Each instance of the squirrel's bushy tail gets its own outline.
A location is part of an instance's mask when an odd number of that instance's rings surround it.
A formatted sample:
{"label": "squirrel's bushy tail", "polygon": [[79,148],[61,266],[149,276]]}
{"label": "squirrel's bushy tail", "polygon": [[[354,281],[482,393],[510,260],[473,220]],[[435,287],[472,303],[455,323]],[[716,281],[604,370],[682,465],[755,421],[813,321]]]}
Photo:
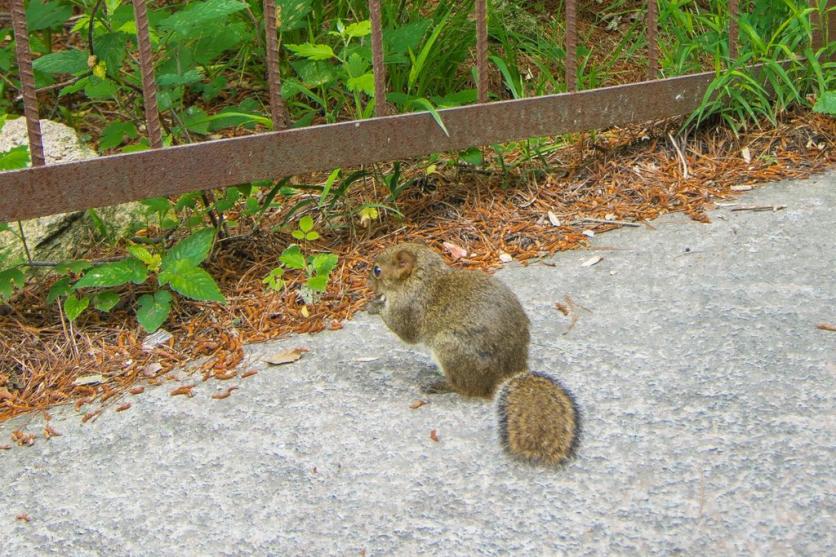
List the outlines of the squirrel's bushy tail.
{"label": "squirrel's bushy tail", "polygon": [[580,415],[573,397],[556,379],[546,374],[537,372],[524,372],[508,378],[498,389],[497,404],[500,440],[506,451],[515,456],[535,463],[550,464],[560,464],[572,456],[577,446],[580,430]]}

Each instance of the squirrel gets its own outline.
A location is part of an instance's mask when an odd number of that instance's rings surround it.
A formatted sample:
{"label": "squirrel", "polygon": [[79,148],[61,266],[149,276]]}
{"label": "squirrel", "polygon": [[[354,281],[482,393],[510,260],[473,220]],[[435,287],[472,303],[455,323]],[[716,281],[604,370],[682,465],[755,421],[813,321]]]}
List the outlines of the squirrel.
{"label": "squirrel", "polygon": [[453,392],[469,397],[496,398],[500,441],[506,451],[517,458],[539,464],[561,464],[574,454],[579,439],[580,415],[573,396],[553,376],[528,370],[529,320],[516,296],[507,286],[497,279],[479,271],[453,269],[435,252],[424,244],[402,243],[387,248],[375,258],[369,277],[369,283],[375,295],[366,307],[369,314],[379,314],[388,328],[408,344],[426,344],[445,379],[423,387],[425,393]]}

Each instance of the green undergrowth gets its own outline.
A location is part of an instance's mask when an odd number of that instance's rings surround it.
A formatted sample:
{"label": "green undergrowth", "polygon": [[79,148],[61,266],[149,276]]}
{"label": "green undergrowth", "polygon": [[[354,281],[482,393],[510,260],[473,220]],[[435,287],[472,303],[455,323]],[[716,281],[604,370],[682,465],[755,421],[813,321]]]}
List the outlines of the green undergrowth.
{"label": "green undergrowth", "polygon": [[[19,247],[27,240],[16,223],[0,223],[0,302],[9,302],[30,279],[50,281],[49,302],[59,304],[69,321],[86,311],[110,312],[130,288],[142,291],[131,299],[139,326],[150,332],[163,325],[176,296],[223,304],[223,294],[203,265],[223,238],[269,228],[292,237],[275,268],[263,277],[264,287],[280,290],[297,283],[305,303],[315,303],[328,286],[337,258],[317,245],[320,232],[367,230],[371,220],[402,218],[397,201],[407,191],[425,186],[441,167],[480,167],[501,173],[510,185],[522,173],[548,173],[547,155],[574,141],[569,135],[430,156],[407,164],[372,165],[359,169],[335,169],[320,180],[266,180],[219,190],[143,200],[141,215],[127,232],[117,236],[95,209],[84,213],[93,236],[114,255],[110,260],[31,261]],[[726,1],[658,0],[660,78],[713,69],[717,75],[699,109],[688,119],[682,131],[719,119],[737,132],[765,119],[774,122],[781,112],[799,103],[833,115],[834,43],[826,36],[823,48],[812,46],[811,15],[827,16],[825,0],[814,6],[794,0],[748,2],[739,18],[739,57],[730,61],[726,31],[730,19]],[[270,130],[265,60],[264,20],[261,0],[203,0],[182,2],[148,2],[159,104],[166,146]],[[127,0],[28,0],[27,15],[42,117],[63,121],[104,154],[147,150],[133,8]],[[367,1],[277,0],[282,96],[295,127],[372,117],[375,106]],[[475,103],[473,2],[448,0],[382,1],[388,103],[400,112],[429,111],[444,129],[438,109]],[[566,91],[563,2],[489,1],[491,99],[515,99]],[[647,47],[644,1],[580,2],[577,85],[583,90],[643,78]],[[0,19],[0,122],[22,111],[12,32]],[[0,153],[0,171],[24,167],[30,161],[26,146]],[[376,197],[349,196],[354,187],[371,185]],[[761,64],[758,74],[746,70],[749,64]]]}

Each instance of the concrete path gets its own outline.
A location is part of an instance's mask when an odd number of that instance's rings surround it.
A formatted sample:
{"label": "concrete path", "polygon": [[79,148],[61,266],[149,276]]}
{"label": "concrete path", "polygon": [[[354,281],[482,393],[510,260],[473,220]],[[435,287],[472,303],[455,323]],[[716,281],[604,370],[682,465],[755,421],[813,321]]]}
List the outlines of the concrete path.
{"label": "concrete path", "polygon": [[[816,322],[836,322],[836,171],[803,182],[774,184],[745,195],[740,203],[788,206],[779,212],[732,212],[729,207],[712,211],[709,226],[671,215],[654,222],[655,229],[626,229],[595,237],[593,250],[561,253],[553,265],[511,266],[498,273],[519,295],[533,322],[532,367],[554,372],[575,392],[586,419],[578,457],[561,470],[536,468],[509,460],[499,449],[492,406],[445,395],[414,411],[418,383],[433,373],[429,358],[399,343],[376,318],[363,314],[339,331],[249,347],[248,354],[259,375],[240,381],[240,389],[223,401],[209,396],[227,383],[200,384],[194,398],[169,397],[172,386],[147,390],[126,413],[109,411],[96,422],[82,425],[72,411],[57,412],[52,426],[64,436],[0,453],[0,554],[5,556],[54,555],[552,555],[556,554],[833,555],[836,502],[836,333],[817,329]],[[294,345],[311,350],[295,365],[265,369],[260,357]],[[553,308],[567,294],[588,310],[567,335],[568,319]],[[40,432],[42,420],[26,418],[0,425],[0,440],[19,427]],[[596,266],[581,266],[593,255],[604,257]]]}

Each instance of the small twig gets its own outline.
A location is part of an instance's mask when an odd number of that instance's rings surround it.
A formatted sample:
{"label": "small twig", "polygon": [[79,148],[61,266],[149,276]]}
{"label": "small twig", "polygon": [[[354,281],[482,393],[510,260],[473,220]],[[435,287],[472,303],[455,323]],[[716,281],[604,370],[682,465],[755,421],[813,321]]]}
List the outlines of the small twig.
{"label": "small twig", "polygon": [[639,223],[626,221],[612,220],[601,219],[593,218],[584,218],[579,221],[574,221],[576,222],[572,224],[582,223],[584,222],[589,223],[614,224],[631,227],[638,227],[642,226]]}
{"label": "small twig", "polygon": [[94,47],[94,29],[95,19],[99,10],[101,6],[102,0],[97,0],[97,1],[93,8],[88,24],[87,36],[88,40],[88,48],[90,56],[95,56]]}
{"label": "small twig", "polygon": [[[55,267],[61,264],[63,262],[55,261],[47,261],[31,260],[21,265],[36,268],[46,268]],[[125,256],[115,256],[111,257],[92,260],[89,262],[94,265],[111,262],[118,261],[125,259]]]}
{"label": "small twig", "polygon": [[832,332],[836,332],[836,325],[824,322],[821,322],[816,325],[817,328],[821,330],[831,331]]}
{"label": "small twig", "polygon": [[31,266],[32,260],[30,251],[27,243],[26,238],[21,221],[17,221],[19,231],[20,235],[19,237],[21,241],[28,261]]}
{"label": "small twig", "polygon": [[776,212],[786,208],[786,205],[774,205],[770,206],[750,206],[736,207],[731,209],[731,211],[757,211],[755,212],[768,211]]}
{"label": "small twig", "polygon": [[[36,94],[38,94],[46,92],[65,87],[66,86],[71,85],[78,81],[81,77],[74,77],[74,78],[61,82],[53,84],[37,89],[36,90]],[[16,96],[15,99],[17,101],[22,101],[23,97],[22,93]]]}
{"label": "small twig", "polygon": [[672,143],[682,165],[683,179],[689,179],[689,173],[687,163],[685,158],[677,142],[671,133],[669,131],[668,136]]}

